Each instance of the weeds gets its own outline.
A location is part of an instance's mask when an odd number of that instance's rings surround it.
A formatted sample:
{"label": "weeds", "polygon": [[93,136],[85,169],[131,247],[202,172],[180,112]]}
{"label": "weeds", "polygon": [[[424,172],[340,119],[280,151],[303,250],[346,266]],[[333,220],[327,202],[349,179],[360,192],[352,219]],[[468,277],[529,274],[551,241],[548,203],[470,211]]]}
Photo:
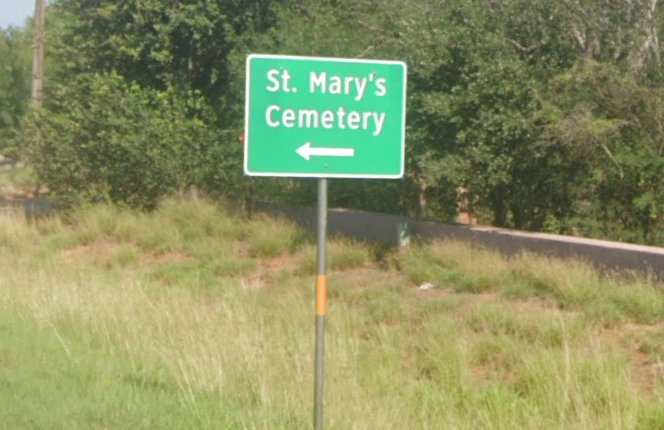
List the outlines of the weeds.
{"label": "weeds", "polygon": [[[138,213],[101,206],[73,213],[66,222],[49,218],[30,225],[19,217],[0,217],[0,331],[20,334],[3,337],[1,360],[21,375],[23,383],[0,371],[0,393],[2,422],[15,427],[29,427],[27,411],[36,399],[18,395],[37,385],[45,407],[32,423],[57,422],[63,429],[93,427],[275,429],[307,428],[310,424],[313,359],[313,286],[315,249],[311,236],[287,222],[261,217],[248,220],[204,201],[170,200],[151,213]],[[664,398],[663,360],[664,295],[659,287],[638,279],[601,278],[586,265],[526,255],[509,258],[458,243],[434,243],[391,252],[337,237],[329,242],[330,294],[327,343],[326,424],[331,429],[521,428],[526,429],[645,429],[664,427],[661,403]],[[34,337],[36,352],[16,347]],[[427,291],[415,288],[426,281],[438,287]],[[71,385],[64,395],[53,387]],[[92,409],[86,396],[102,406]],[[63,413],[65,401],[74,412]],[[30,355],[45,359],[25,361]]]}

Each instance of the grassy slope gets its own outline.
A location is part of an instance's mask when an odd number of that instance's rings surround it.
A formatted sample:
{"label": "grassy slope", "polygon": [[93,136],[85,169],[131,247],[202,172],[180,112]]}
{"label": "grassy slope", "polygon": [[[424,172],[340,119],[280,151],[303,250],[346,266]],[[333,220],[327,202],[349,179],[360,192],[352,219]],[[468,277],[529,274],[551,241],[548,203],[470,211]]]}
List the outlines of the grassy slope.
{"label": "grassy slope", "polygon": [[[8,428],[198,428],[283,429],[309,428],[311,419],[313,339],[312,277],[315,249],[310,237],[287,223],[264,218],[247,220],[204,202],[169,201],[153,214],[135,214],[103,206],[75,213],[66,221],[51,218],[31,225],[18,218],[0,217],[0,361],[0,403],[0,423]],[[643,280],[601,279],[585,265],[524,256],[510,260],[456,243],[438,243],[389,253],[343,240],[330,242],[331,283],[327,341],[326,424],[331,429],[543,428],[550,429],[664,428],[662,362],[664,355],[664,293]],[[424,282],[434,282],[436,289],[422,292],[415,287]]]}
{"label": "grassy slope", "polygon": [[[140,364],[106,351],[102,348],[78,341],[75,334],[64,336],[54,327],[39,327],[33,322],[10,312],[3,312],[0,318],[0,402],[3,406],[0,416],[0,428],[13,429],[82,429],[103,428],[148,429],[160,428],[165,429],[200,428],[200,418],[183,401],[175,380],[165,372],[158,369],[142,369]],[[223,428],[226,418],[213,397],[201,395],[196,398],[196,402],[207,405],[207,410]]]}

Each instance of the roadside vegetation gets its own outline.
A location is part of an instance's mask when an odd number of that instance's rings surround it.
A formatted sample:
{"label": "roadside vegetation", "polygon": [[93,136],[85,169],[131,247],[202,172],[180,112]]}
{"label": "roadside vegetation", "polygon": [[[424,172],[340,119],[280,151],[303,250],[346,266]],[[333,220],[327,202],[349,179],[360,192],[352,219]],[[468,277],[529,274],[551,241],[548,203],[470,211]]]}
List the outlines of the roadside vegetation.
{"label": "roadside vegetation", "polygon": [[[69,214],[28,221],[18,214],[0,216],[0,422],[8,428],[106,428],[297,429],[311,426],[313,387],[313,283],[315,248],[312,236],[288,222],[258,214],[249,220],[230,207],[196,199],[166,199],[150,214],[104,205],[77,209]],[[634,276],[600,275],[582,262],[553,260],[524,254],[510,259],[454,241],[419,244],[400,250],[387,250],[336,237],[329,244],[331,277],[326,360],[325,427],[332,429],[654,429],[663,427],[664,293],[660,284]]]}
{"label": "roadside vegetation", "polygon": [[434,2],[421,0],[268,0],[264,1],[186,0],[171,2],[156,0],[95,0],[51,0],[47,8],[43,109],[29,108],[32,34],[30,27],[0,29],[0,155],[31,162],[40,183],[64,203],[112,202],[151,210],[159,200],[193,186],[211,195],[242,201],[269,200],[292,204],[311,202],[316,189],[310,183],[287,178],[250,181],[242,175],[242,134],[244,126],[245,60],[250,53],[399,60],[408,64],[406,155],[405,177],[402,181],[338,180],[330,185],[330,205],[451,221],[459,215],[482,224],[664,246],[664,68],[664,5],[656,0],[463,0]]}
{"label": "roadside vegetation", "polygon": [[[314,202],[313,181],[242,177],[244,71],[246,54],[259,53],[401,60],[408,64],[406,176],[400,181],[334,180],[330,187],[330,205],[450,221],[460,214],[496,226],[664,245],[664,76],[662,70],[664,11],[658,1],[536,0],[427,2],[418,0],[122,1],[52,0],[47,9],[45,82],[42,108],[29,106],[31,28],[0,28],[0,193],[6,200],[50,194],[66,212],[32,220],[3,207],[0,216],[0,418],[2,428],[240,429],[289,430],[310,427],[312,413],[315,244],[311,235],[287,221],[252,212],[257,200],[293,205]],[[329,240],[330,294],[326,358],[326,429],[414,429],[664,429],[664,291],[660,282],[626,274],[598,273],[582,261],[556,260],[525,254],[506,258],[488,250],[456,242],[417,243],[403,249],[386,249],[339,237]],[[221,204],[182,195],[193,189]]]}
{"label": "roadside vegetation", "polygon": [[0,195],[3,200],[9,200],[30,197],[35,197],[41,192],[46,191],[38,185],[37,179],[33,168],[22,163],[15,164],[10,161],[4,160],[0,160]]}

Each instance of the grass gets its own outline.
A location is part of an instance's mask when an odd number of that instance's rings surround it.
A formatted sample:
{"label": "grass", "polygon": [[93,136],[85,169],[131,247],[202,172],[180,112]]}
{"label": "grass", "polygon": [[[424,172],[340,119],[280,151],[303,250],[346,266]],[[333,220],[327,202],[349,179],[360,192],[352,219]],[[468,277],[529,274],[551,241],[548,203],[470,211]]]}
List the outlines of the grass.
{"label": "grass", "polygon": [[[313,288],[315,249],[311,235],[284,221],[261,216],[248,220],[227,208],[202,201],[169,200],[152,213],[136,213],[106,206],[83,209],[65,218],[52,217],[29,223],[17,215],[0,217],[0,403],[0,428],[151,428],[298,429],[311,427],[313,380]],[[664,296],[660,286],[637,278],[601,277],[583,263],[524,255],[510,259],[456,242],[437,242],[392,252],[336,237],[329,242],[330,298],[326,342],[326,429],[645,429],[664,428],[662,363],[664,356]],[[438,287],[427,291],[416,288],[426,282]]]}
{"label": "grass", "polygon": [[167,429],[199,428],[207,421],[214,421],[223,427],[225,423],[231,423],[224,409],[219,407],[215,396],[202,392],[196,394],[195,402],[206,406],[208,416],[198,416],[195,409],[189,407],[172,375],[157,365],[151,366],[147,363],[139,363],[79,340],[55,325],[41,326],[18,314],[4,311],[0,317],[0,401],[3,405],[1,428],[62,429],[120,428],[148,429],[159,428]]}

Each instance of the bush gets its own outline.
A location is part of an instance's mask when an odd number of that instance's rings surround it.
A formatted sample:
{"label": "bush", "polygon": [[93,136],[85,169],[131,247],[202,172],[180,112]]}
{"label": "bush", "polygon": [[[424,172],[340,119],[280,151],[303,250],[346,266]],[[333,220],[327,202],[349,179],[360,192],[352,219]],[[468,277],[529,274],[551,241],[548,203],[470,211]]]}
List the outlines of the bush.
{"label": "bush", "polygon": [[159,90],[147,89],[126,81],[115,73],[80,75],[76,81],[55,89],[48,99],[53,101],[41,111],[36,113],[29,131],[32,143],[30,153],[40,180],[66,204],[103,201],[117,203],[139,208],[152,208],[163,195],[194,184],[197,178],[204,176],[199,169],[215,168],[211,166],[204,167],[205,155],[218,141],[201,118],[200,105],[195,94],[178,95],[173,89]]}

